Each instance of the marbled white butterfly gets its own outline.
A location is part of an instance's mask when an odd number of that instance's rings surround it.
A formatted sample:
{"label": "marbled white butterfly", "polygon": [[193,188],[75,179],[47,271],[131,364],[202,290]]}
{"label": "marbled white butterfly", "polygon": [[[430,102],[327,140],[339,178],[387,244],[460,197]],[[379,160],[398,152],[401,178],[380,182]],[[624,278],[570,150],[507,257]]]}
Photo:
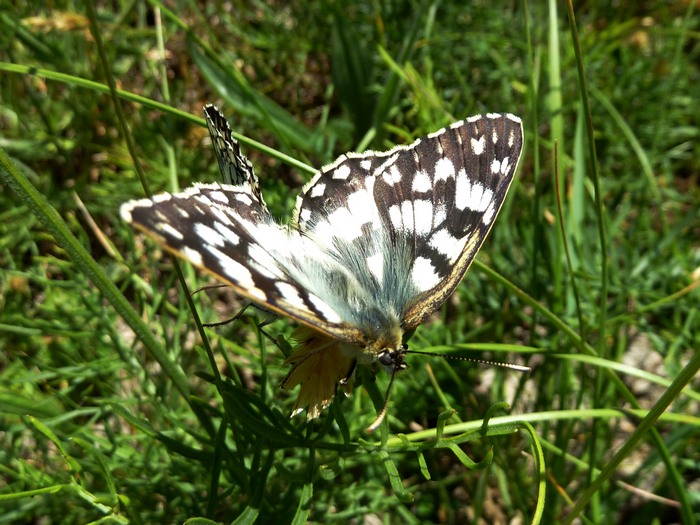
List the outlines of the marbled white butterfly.
{"label": "marbled white butterfly", "polygon": [[288,362],[294,366],[282,385],[286,388],[302,385],[294,414],[308,407],[308,418],[317,417],[335,396],[339,384],[347,384],[356,364],[382,363],[396,371],[404,368],[404,338],[441,306],[461,280],[491,228],[508,191],[520,157],[523,142],[521,119],[511,114],[486,114],[462,120],[405,146],[398,146],[386,152],[347,153],[319,171],[298,195],[291,225],[280,225],[268,211],[250,162],[242,155],[226,121],[217,108],[210,105],[205,108],[207,122],[225,184],[198,184],[182,192],[127,202],[121,208],[121,216],[167,249],[232,286],[237,292],[264,308],[294,319],[303,326],[295,334],[298,344]]}

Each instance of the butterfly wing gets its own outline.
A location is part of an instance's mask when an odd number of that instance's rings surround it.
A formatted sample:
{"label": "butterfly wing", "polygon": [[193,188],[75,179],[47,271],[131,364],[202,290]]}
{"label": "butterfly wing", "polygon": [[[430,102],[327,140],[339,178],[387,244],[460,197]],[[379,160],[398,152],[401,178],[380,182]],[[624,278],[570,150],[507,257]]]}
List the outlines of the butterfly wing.
{"label": "butterfly wing", "polygon": [[345,270],[336,266],[319,247],[298,233],[277,224],[269,213],[256,199],[249,185],[233,186],[216,184],[198,184],[179,194],[161,194],[153,198],[127,202],[121,208],[122,218],[144,232],[169,251],[229,284],[239,293],[266,308],[293,318],[321,332],[341,340],[356,343],[363,340],[359,331],[347,325],[337,312],[323,297],[327,292],[314,284],[314,276],[319,273],[344,275]]}
{"label": "butterfly wing", "polygon": [[300,231],[314,238],[324,251],[335,255],[343,266],[350,268],[362,285],[372,291],[380,308],[397,311],[404,331],[414,329],[443,303],[460,281],[487,235],[504,200],[515,173],[522,148],[522,127],[520,119],[512,115],[488,114],[458,122],[411,144],[380,153],[347,154],[321,170],[298,198],[293,220]]}
{"label": "butterfly wing", "polygon": [[233,186],[245,186],[249,188],[253,198],[259,203],[262,208],[267,209],[260,188],[259,181],[249,160],[242,154],[238,141],[234,139],[228,122],[219,109],[211,103],[204,107],[205,118],[220,169],[223,182]]}

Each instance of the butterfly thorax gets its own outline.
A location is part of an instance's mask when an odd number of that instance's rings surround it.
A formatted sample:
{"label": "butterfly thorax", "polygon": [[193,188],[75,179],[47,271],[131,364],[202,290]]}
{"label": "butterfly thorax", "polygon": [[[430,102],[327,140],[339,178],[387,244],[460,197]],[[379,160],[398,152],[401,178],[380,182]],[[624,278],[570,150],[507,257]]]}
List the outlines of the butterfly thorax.
{"label": "butterfly thorax", "polygon": [[359,364],[370,364],[377,360],[379,355],[385,352],[392,352],[397,351],[402,348],[402,340],[403,332],[398,323],[381,327],[380,331],[367,333],[367,346],[361,347],[350,345],[347,351],[351,354],[354,352],[354,356]]}

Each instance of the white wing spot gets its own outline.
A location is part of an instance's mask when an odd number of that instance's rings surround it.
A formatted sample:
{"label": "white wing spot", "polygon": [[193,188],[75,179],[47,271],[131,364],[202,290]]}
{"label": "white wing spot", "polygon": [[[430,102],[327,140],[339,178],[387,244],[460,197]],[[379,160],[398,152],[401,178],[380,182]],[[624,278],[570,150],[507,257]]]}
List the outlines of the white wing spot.
{"label": "white wing spot", "polygon": [[197,236],[204,240],[208,244],[213,246],[217,246],[221,247],[225,244],[225,240],[223,236],[219,233],[210,227],[202,223],[198,223],[194,225],[194,230]]}
{"label": "white wing spot", "polygon": [[493,202],[493,200],[485,211],[482,217],[482,222],[487,226],[491,223],[495,216],[496,210]]}
{"label": "white wing spot", "polygon": [[316,183],[311,189],[309,193],[310,197],[319,197],[323,195],[325,191],[326,187],[326,183]]}
{"label": "white wing spot", "polygon": [[[478,203],[474,203],[474,207],[470,208],[479,212],[483,212],[487,210],[493,199],[494,194],[492,190],[487,188],[483,187],[483,191],[480,199]],[[473,187],[473,188],[477,185],[474,185]]]}
{"label": "white wing spot", "polygon": [[504,175],[508,172],[509,168],[509,157],[505,157],[502,161],[501,164],[501,168],[500,172]]}
{"label": "white wing spot", "polygon": [[326,302],[322,300],[317,296],[311,293],[308,293],[308,298],[313,307],[316,309],[318,313],[322,314],[324,318],[327,322],[334,323],[341,323],[342,320],[336,311],[332,308]]}
{"label": "white wing spot", "polygon": [[412,187],[412,191],[422,193],[430,191],[432,188],[432,184],[430,178],[426,172],[422,170],[415,172],[413,180]]}
{"label": "white wing spot", "polygon": [[424,292],[430,290],[440,282],[440,277],[436,272],[434,267],[431,261],[424,257],[417,257],[414,262],[414,265],[411,272],[411,279],[416,288],[421,292]]}
{"label": "white wing spot", "polygon": [[320,244],[324,246],[333,246],[333,238],[335,233],[328,221],[322,220],[313,225],[313,233],[316,239],[320,240]]}
{"label": "white wing spot", "polygon": [[351,173],[351,171],[350,167],[346,164],[344,164],[333,171],[332,176],[333,179],[347,179]]}
{"label": "white wing spot", "polygon": [[363,190],[359,190],[349,196],[347,200],[348,205],[348,209],[352,217],[354,222],[361,226],[362,225],[371,222],[375,230],[381,227],[381,223],[373,196],[373,192],[374,178],[368,178],[366,182],[367,189]]}
{"label": "white wing spot", "polygon": [[397,230],[402,228],[403,224],[401,213],[398,205],[392,205],[389,209],[389,216],[393,227]]}
{"label": "white wing spot", "polygon": [[476,122],[482,119],[482,115],[473,115],[475,116],[468,117],[465,122],[472,123]]}
{"label": "white wing spot", "polygon": [[283,299],[291,305],[295,307],[303,310],[308,312],[308,307],[304,301],[299,294],[298,289],[294,286],[286,282],[278,282],[274,284],[281,294]]}
{"label": "white wing spot", "polygon": [[263,247],[258,244],[251,244],[248,248],[248,257],[250,260],[249,264],[266,277],[274,279],[284,279],[284,273],[281,271],[277,262]]}
{"label": "white wing spot", "polygon": [[251,287],[246,290],[246,291],[249,295],[260,300],[260,301],[265,302],[267,301],[267,297],[265,293],[260,289],[256,287]]}
{"label": "white wing spot", "polygon": [[300,218],[305,222],[309,221],[311,217],[311,210],[307,208],[303,208],[300,214]]}
{"label": "white wing spot", "polygon": [[492,134],[492,140],[493,144],[497,144],[498,140],[498,135],[496,129],[493,129]]}
{"label": "white wing spot", "polygon": [[211,198],[219,202],[223,203],[228,204],[229,200],[228,199],[224,193],[220,191],[214,191],[209,194]]}
{"label": "white wing spot", "polygon": [[472,185],[468,177],[464,168],[461,168],[456,178],[455,191],[455,207],[460,210],[464,210],[468,206],[472,189]]}
{"label": "white wing spot", "polygon": [[401,203],[401,212],[403,228],[405,232],[409,233],[414,231],[414,221],[413,204],[410,200],[406,200]]}
{"label": "white wing spot", "polygon": [[492,162],[491,167],[491,172],[494,174],[499,174],[501,171],[501,163],[498,159],[494,159]]}
{"label": "white wing spot", "polygon": [[388,185],[393,186],[394,184],[398,184],[401,180],[401,174],[396,165],[392,165],[387,172],[385,172],[382,176],[383,179]]}
{"label": "white wing spot", "polygon": [[335,237],[337,237],[347,242],[351,242],[362,235],[361,223],[354,219],[352,215],[348,209],[344,207],[340,207],[328,216],[328,221]]}
{"label": "white wing spot", "polygon": [[418,235],[424,236],[430,232],[432,228],[433,216],[433,206],[431,200],[416,200],[413,204],[413,213],[415,221],[415,230]]}
{"label": "white wing spot", "polygon": [[513,130],[511,130],[509,134],[508,142],[508,146],[512,148],[515,140],[515,135]]}
{"label": "white wing spot", "polygon": [[145,202],[151,205],[154,203],[160,203],[169,201],[172,197],[174,195],[167,193],[161,193],[163,194],[159,194],[152,197],[151,202],[147,199],[140,201],[136,201],[140,204],[143,204]]}
{"label": "white wing spot", "polygon": [[451,160],[443,157],[438,160],[435,167],[435,173],[434,180],[436,184],[440,180],[447,180],[455,176],[455,169],[453,164]]}
{"label": "white wing spot", "polygon": [[248,294],[264,302],[267,298],[264,292],[256,287],[250,270],[240,263],[236,261],[220,250],[210,245],[205,248],[219,261],[220,269],[219,274],[223,273],[234,283],[241,288]]}
{"label": "white wing spot", "polygon": [[243,193],[238,193],[235,195],[235,199],[240,202],[248,206],[250,206],[251,205],[253,201],[252,200],[247,194]]}
{"label": "white wing spot", "polygon": [[471,144],[473,153],[478,156],[482,154],[484,150],[485,146],[485,136],[482,135],[479,139],[473,138],[471,140]]}
{"label": "white wing spot", "polygon": [[483,185],[476,181],[470,181],[463,167],[457,177],[455,193],[455,206],[460,210],[467,208],[473,211],[479,212],[483,212],[487,209],[493,198],[493,191],[484,187]]}
{"label": "white wing spot", "polygon": [[199,266],[203,266],[203,261],[201,253],[194,249],[189,247],[184,247],[181,251],[185,258],[195,265]]}
{"label": "white wing spot", "polygon": [[381,285],[383,281],[384,271],[384,258],[382,253],[377,253],[373,255],[366,258],[367,267],[376,280]]}
{"label": "white wing spot", "polygon": [[225,210],[229,208],[215,206],[210,209],[211,213],[215,215],[218,221],[225,225],[229,225],[233,223],[232,222],[225,212]]}
{"label": "white wing spot", "polygon": [[367,171],[371,168],[372,163],[371,160],[364,160],[360,162],[360,164],[361,168]]}
{"label": "white wing spot", "polygon": [[451,264],[455,262],[462,252],[466,243],[468,235],[460,239],[458,239],[451,235],[445,227],[432,234],[429,245],[447,258]]}
{"label": "white wing spot", "polygon": [[200,202],[208,207],[213,206],[214,204],[208,196],[200,193],[197,193],[193,198]]}
{"label": "white wing spot", "polygon": [[159,231],[176,239],[181,241],[184,237],[182,233],[176,229],[170,224],[166,222],[160,222],[156,224],[155,228]]}
{"label": "white wing spot", "polygon": [[238,245],[240,241],[240,237],[230,228],[224,224],[220,222],[216,222],[214,225],[214,229],[224,237],[226,241],[234,245]]}

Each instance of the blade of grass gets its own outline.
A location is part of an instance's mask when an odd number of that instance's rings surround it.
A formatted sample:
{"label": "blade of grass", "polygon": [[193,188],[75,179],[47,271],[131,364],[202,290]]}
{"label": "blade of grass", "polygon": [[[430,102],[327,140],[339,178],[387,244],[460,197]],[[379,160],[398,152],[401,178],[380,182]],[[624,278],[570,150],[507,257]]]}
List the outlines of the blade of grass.
{"label": "blade of grass", "polygon": [[332,47],[332,78],[339,101],[344,108],[351,116],[354,126],[354,143],[358,142],[371,126],[376,107],[376,96],[370,92],[373,81],[373,56],[363,45],[363,41],[354,30],[354,26],[347,23],[346,16],[337,5],[333,10]]}
{"label": "blade of grass", "polygon": [[579,516],[593,496],[602,489],[605,482],[612,477],[623,460],[635,450],[641,441],[647,434],[651,436],[664,463],[678,498],[681,502],[680,511],[684,524],[691,525],[696,523],[691,504],[684,480],[676,468],[668,450],[664,445],[657,431],[653,426],[658,420],[662,419],[667,409],[677,398],[685,387],[693,380],[700,369],[700,353],[695,352],[688,363],[678,375],[671,386],[664,393],[640,422],[635,430],[623,444],[613,457],[604,467],[579,499],[563,523],[570,524]]}
{"label": "blade of grass", "polygon": [[[608,112],[627,140],[638,159],[643,173],[647,181],[647,184],[652,194],[654,201],[652,204],[659,205],[661,201],[661,195],[653,171],[650,160],[633,131],[619,112],[607,96],[593,86],[591,86],[591,92],[593,95]],[[659,219],[665,228],[666,223],[665,214],[659,214]]]}
{"label": "blade of grass", "polygon": [[[587,489],[567,518],[569,524],[597,494],[604,481],[613,474],[616,468],[648,431],[665,464],[679,499],[683,502],[681,512],[686,523],[696,523],[692,514],[687,490],[658,431],[652,427],[654,423],[684,386],[689,382],[700,367],[700,356],[696,353],[691,361],[677,378],[671,388],[667,389],[651,411],[640,423],[637,429],[603,470],[600,476],[596,477]],[[607,357],[606,344],[606,335],[608,292],[608,262],[607,239],[604,220],[604,213],[594,136],[594,130],[581,49],[572,0],[567,0],[567,13],[576,59],[582,101],[586,118],[591,174],[595,191],[596,212],[601,254],[601,298],[600,303],[598,345],[600,356]],[[599,404],[603,378],[599,373],[597,384],[595,401]],[[689,378],[687,374],[694,362],[696,367]],[[595,457],[592,457],[591,466],[595,465]],[[683,375],[685,382],[679,383]],[[594,476],[592,469],[589,475]],[[592,436],[596,437],[597,431]]]}
{"label": "blade of grass", "polygon": [[[97,20],[97,15],[94,4],[89,1],[86,3],[91,33],[95,41],[103,70],[110,90],[110,94],[120,127],[135,169],[138,175],[146,195],[150,198],[151,194],[144,171],[136,150],[136,145],[127,123],[120,100],[116,92],[116,83],[111,70],[111,66],[107,58],[102,40],[101,33]],[[222,380],[215,357],[192,297],[190,293],[182,270],[175,256],[169,255],[181,286],[185,293],[184,295],[208,358],[211,370],[215,377],[219,386]]]}
{"label": "blade of grass", "polygon": [[117,287],[75,237],[53,207],[45,199],[23,174],[17,170],[4,150],[0,149],[0,176],[6,185],[14,191],[21,200],[25,202],[51,235],[76,265],[97,287],[115,309],[124,319],[173,383],[175,387],[185,400],[188,400],[189,388],[187,379],[181,368],[171,359],[169,354],[154,337],[151,330],[145,323]]}
{"label": "blade of grass", "polygon": [[[600,282],[601,289],[598,322],[599,329],[598,338],[598,354],[602,357],[608,357],[606,330],[608,297],[608,255],[607,238],[604,220],[603,198],[600,185],[594,138],[594,130],[587,88],[587,83],[583,66],[583,59],[574,15],[573,4],[567,1],[569,25],[576,58],[579,84],[585,119],[589,151],[589,166],[594,188],[595,205],[600,247],[600,267],[601,271]],[[590,455],[589,483],[593,481],[595,464],[599,455],[598,442],[601,430],[595,420],[591,429],[591,438],[587,447]],[[594,407],[600,407],[603,388],[603,374],[597,374],[593,402]],[[593,493],[593,510],[594,522],[600,515],[600,501],[597,493]]]}
{"label": "blade of grass", "polygon": [[[34,75],[43,78],[93,90],[102,93],[109,94],[109,86],[90,80],[50,70],[4,62],[0,62],[0,70],[25,75]],[[173,115],[206,128],[205,118],[195,116],[187,112],[148,98],[123,90],[117,89],[116,93],[121,99],[137,103],[147,107],[161,111],[168,114]],[[292,157],[238,133],[232,131],[232,136],[247,147],[251,147],[283,162],[303,172],[311,174],[315,173],[316,169]]]}

